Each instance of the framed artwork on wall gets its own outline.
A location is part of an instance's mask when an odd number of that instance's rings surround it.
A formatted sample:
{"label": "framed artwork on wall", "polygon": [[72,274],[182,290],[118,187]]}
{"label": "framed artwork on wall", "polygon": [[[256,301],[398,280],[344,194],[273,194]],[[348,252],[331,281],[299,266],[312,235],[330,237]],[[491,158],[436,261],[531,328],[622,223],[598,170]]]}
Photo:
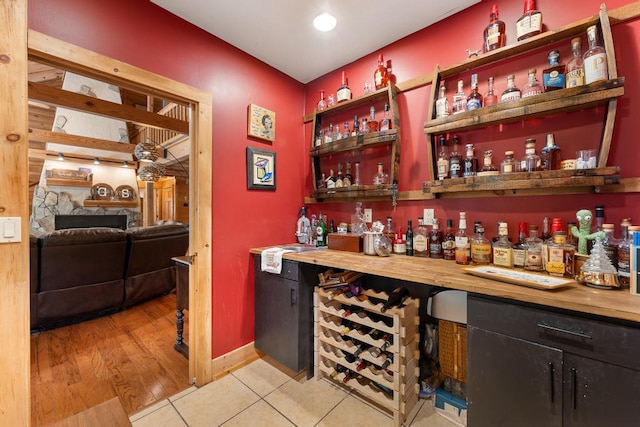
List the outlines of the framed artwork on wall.
{"label": "framed artwork on wall", "polygon": [[275,112],[269,110],[254,104],[249,104],[248,109],[248,136],[257,138],[272,142],[275,140]]}
{"label": "framed artwork on wall", "polygon": [[247,147],[246,155],[247,169],[247,189],[258,190],[267,190],[276,191],[276,168],[276,154],[274,151],[259,149],[251,147]]}

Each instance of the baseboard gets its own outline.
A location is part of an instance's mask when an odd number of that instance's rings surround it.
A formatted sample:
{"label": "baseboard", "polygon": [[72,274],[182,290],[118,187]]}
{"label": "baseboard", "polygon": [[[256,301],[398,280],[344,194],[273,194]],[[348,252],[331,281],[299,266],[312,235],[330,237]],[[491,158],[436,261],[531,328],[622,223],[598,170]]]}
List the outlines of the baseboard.
{"label": "baseboard", "polygon": [[262,353],[255,349],[253,341],[245,345],[212,360],[212,372],[213,380],[216,380],[226,375],[230,372],[235,370],[252,362],[261,357]]}

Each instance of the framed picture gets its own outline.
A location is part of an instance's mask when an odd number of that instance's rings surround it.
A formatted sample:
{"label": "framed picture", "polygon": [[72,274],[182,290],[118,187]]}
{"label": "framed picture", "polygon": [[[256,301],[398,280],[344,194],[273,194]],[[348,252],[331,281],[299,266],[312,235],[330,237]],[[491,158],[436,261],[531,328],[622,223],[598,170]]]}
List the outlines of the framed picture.
{"label": "framed picture", "polygon": [[269,190],[276,191],[276,177],[275,173],[276,159],[276,155],[274,151],[258,149],[251,147],[247,147],[247,189]]}
{"label": "framed picture", "polygon": [[248,109],[248,135],[257,138],[273,142],[275,139],[275,112],[253,104],[249,104]]}

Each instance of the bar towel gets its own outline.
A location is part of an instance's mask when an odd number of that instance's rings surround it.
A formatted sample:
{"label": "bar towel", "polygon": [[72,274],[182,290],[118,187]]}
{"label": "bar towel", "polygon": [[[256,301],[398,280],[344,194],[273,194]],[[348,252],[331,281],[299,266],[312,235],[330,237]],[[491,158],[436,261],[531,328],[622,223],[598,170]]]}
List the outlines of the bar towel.
{"label": "bar towel", "polygon": [[276,274],[280,274],[282,269],[282,257],[284,253],[291,252],[295,251],[288,249],[283,249],[278,247],[274,247],[263,250],[261,256],[261,270],[264,271]]}

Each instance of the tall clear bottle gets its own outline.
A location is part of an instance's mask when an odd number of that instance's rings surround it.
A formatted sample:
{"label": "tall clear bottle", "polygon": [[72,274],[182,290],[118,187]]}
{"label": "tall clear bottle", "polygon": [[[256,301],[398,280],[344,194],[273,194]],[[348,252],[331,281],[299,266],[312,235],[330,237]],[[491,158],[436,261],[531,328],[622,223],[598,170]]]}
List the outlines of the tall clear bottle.
{"label": "tall clear bottle", "polygon": [[389,110],[389,104],[385,103],[384,107],[384,111],[383,118],[380,122],[380,126],[379,127],[380,131],[385,131],[391,129],[391,122]]}
{"label": "tall clear bottle", "polygon": [[543,271],[542,248],[542,240],[538,236],[538,225],[529,225],[529,237],[525,241],[525,262],[524,269],[532,271]]}
{"label": "tall clear bottle", "polygon": [[458,231],[456,232],[455,241],[456,248],[455,253],[456,264],[467,265],[471,262],[471,258],[469,238],[466,231],[467,227],[466,218],[466,212],[460,212],[459,223]]}
{"label": "tall clear bottle", "polygon": [[492,4],[490,11],[490,22],[484,30],[483,36],[484,38],[484,51],[488,52],[499,48],[505,46],[506,42],[506,27],[504,22],[499,19],[498,5]]}
{"label": "tall clear bottle", "polygon": [[462,160],[460,152],[458,151],[459,143],[459,137],[455,134],[452,139],[453,139],[453,146],[452,150],[449,155],[449,174],[450,178],[458,178],[462,177]]}
{"label": "tall clear bottle", "polygon": [[510,150],[505,151],[505,158],[501,164],[501,168],[500,173],[510,173],[519,171],[518,163],[514,158],[514,152]]}
{"label": "tall clear bottle", "polygon": [[449,172],[449,159],[446,150],[446,140],[444,135],[439,136],[439,143],[440,149],[437,162],[437,176],[439,180],[443,180],[448,178]]}
{"label": "tall clear bottle", "polygon": [[484,106],[486,106],[493,105],[498,103],[498,98],[494,91],[494,79],[493,77],[489,77],[487,82],[488,86],[487,94],[484,98]]}
{"label": "tall clear bottle", "polygon": [[538,171],[541,165],[541,161],[540,157],[536,154],[535,147],[536,140],[534,138],[530,138],[525,141],[525,155],[522,159],[520,163],[520,172],[531,172]]}
{"label": "tall clear bottle", "polygon": [[561,163],[562,159],[561,154],[561,150],[555,142],[554,135],[552,134],[547,134],[546,139],[546,144],[541,151],[541,170],[561,170]]}
{"label": "tall clear bottle", "polygon": [[373,178],[373,185],[387,185],[389,182],[389,178],[388,174],[384,172],[383,168],[383,164],[384,163],[380,162],[377,165],[377,171]]}
{"label": "tall clear bottle", "polygon": [[515,82],[515,75],[509,75],[507,78],[507,89],[505,89],[501,95],[500,102],[508,102],[513,100],[517,100],[521,98],[521,90],[516,87]]}
{"label": "tall clear bottle", "polygon": [[466,111],[467,105],[467,97],[464,93],[464,84],[463,80],[459,80],[457,86],[457,92],[453,96],[453,100],[452,113],[455,114],[460,113]]}
{"label": "tall clear bottle", "polygon": [[524,85],[522,93],[522,98],[538,95],[543,93],[544,89],[541,83],[537,80],[536,75],[537,69],[530,69],[528,72],[528,82]]}
{"label": "tall clear bottle", "polygon": [[572,52],[572,57],[567,64],[566,75],[566,87],[569,88],[584,85],[585,82],[584,77],[584,62],[582,57],[581,44],[581,39],[578,37],[571,40]]}
{"label": "tall clear bottle", "polygon": [[442,233],[439,228],[439,223],[438,219],[434,218],[433,221],[432,230],[430,234],[430,239],[429,254],[430,258],[443,258],[443,254],[442,241],[443,237]]}
{"label": "tall clear bottle", "polygon": [[439,92],[439,97],[436,101],[436,118],[440,118],[445,117],[449,115],[449,102],[446,96],[446,89],[445,82],[446,81],[442,80],[440,85]]}
{"label": "tall clear bottle", "polygon": [[478,160],[474,152],[474,144],[466,144],[466,154],[465,158],[463,162],[463,176],[466,177],[476,176],[478,169]]}
{"label": "tall clear bottle", "polygon": [[429,250],[428,252],[429,245],[429,237],[427,228],[424,225],[423,217],[418,217],[418,228],[414,231],[413,240],[413,244],[414,256],[419,257],[429,257]]}
{"label": "tall clear bottle", "polygon": [[483,103],[482,104],[483,99],[482,95],[478,92],[478,78],[477,74],[471,74],[471,91],[467,99],[466,106],[466,110],[469,111],[478,109],[482,107]]}
{"label": "tall clear bottle", "polygon": [[618,246],[618,265],[617,265],[619,280],[622,286],[629,287],[630,283],[631,271],[630,267],[631,265],[631,249],[632,241],[628,228],[631,224],[631,218],[626,218],[621,221],[621,237]]}
{"label": "tall clear bottle", "polygon": [[606,53],[604,48],[600,45],[597,27],[594,25],[587,28],[588,48],[583,57],[585,76],[585,84],[608,79],[608,70]]}

